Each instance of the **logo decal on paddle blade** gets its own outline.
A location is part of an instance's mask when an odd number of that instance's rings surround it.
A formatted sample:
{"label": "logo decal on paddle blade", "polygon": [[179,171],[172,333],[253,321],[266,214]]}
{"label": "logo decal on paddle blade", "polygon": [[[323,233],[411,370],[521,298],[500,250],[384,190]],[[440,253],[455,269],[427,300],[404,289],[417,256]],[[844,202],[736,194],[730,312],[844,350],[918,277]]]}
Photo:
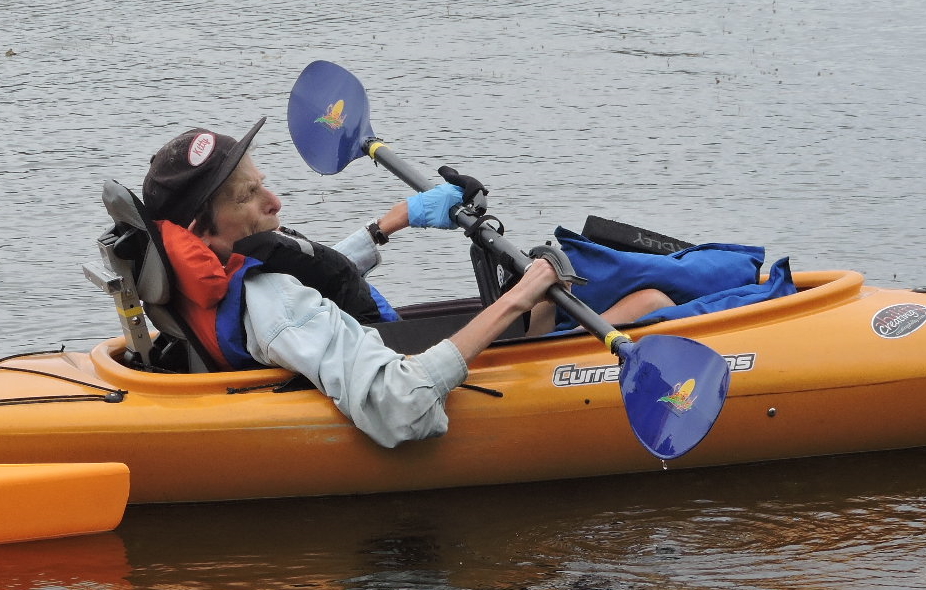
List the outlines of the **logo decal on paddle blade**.
{"label": "logo decal on paddle blade", "polygon": [[682,383],[675,385],[671,394],[658,399],[658,401],[667,403],[672,406],[672,411],[677,414],[683,413],[691,409],[693,404],[697,397],[693,395],[696,384],[695,379],[692,378]]}
{"label": "logo decal on paddle blade", "polygon": [[330,129],[335,130],[339,129],[343,126],[345,119],[345,115],[343,114],[344,106],[344,101],[339,99],[336,103],[329,105],[326,114],[314,120],[317,123],[322,123]]}

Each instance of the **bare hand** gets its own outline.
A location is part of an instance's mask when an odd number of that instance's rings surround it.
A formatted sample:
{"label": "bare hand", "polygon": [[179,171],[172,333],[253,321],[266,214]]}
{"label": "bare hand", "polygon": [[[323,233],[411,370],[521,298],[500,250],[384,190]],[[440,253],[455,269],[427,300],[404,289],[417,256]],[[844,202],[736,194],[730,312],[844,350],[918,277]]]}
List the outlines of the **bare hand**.
{"label": "bare hand", "polygon": [[528,311],[538,303],[545,300],[546,294],[550,287],[558,282],[558,276],[550,263],[542,259],[536,259],[531,263],[523,276],[515,286],[506,294],[514,298],[513,302],[523,311]]}

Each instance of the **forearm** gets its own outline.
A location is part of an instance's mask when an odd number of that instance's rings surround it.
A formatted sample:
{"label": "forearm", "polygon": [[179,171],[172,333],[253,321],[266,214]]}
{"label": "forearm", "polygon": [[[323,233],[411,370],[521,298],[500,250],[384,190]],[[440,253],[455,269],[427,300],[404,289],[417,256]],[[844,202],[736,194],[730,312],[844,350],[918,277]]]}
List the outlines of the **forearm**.
{"label": "forearm", "polygon": [[505,293],[495,302],[484,310],[462,329],[450,338],[468,364],[483,350],[503,333],[520,315],[529,311],[538,303],[543,300],[545,294],[551,285],[556,282],[557,276],[551,265],[546,260],[535,260],[520,281],[510,290]]}
{"label": "forearm", "polygon": [[408,215],[408,206],[406,201],[402,200],[391,208],[388,212],[379,219],[378,224],[383,232],[388,236],[396,232],[409,226]]}
{"label": "forearm", "polygon": [[449,339],[456,347],[468,365],[477,355],[495,340],[516,320],[524,313],[524,309],[504,296],[481,312],[472,320]]}

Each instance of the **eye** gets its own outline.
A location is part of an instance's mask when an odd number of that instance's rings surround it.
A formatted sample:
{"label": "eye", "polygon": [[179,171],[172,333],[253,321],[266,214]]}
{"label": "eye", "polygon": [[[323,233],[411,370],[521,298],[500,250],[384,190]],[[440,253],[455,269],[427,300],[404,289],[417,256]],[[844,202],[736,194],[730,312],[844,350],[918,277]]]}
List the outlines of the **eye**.
{"label": "eye", "polygon": [[236,200],[236,204],[244,204],[250,202],[258,196],[260,192],[260,187],[258,186],[252,185],[240,193],[239,194]]}

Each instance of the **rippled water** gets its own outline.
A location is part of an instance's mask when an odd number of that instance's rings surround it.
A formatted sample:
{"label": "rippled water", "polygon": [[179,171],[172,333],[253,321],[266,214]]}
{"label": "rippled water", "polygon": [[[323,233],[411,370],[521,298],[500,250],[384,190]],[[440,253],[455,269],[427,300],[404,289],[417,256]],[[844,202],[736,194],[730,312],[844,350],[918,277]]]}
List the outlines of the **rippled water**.
{"label": "rippled water", "polygon": [[[79,264],[96,256],[94,240],[108,225],[98,196],[107,177],[139,190],[151,154],[171,136],[200,124],[239,137],[260,116],[268,116],[254,157],[284,201],[286,222],[322,241],[335,240],[409,192],[385,171],[360,160],[334,177],[318,177],[303,164],[288,138],[285,117],[289,88],[303,67],[315,58],[337,61],[358,75],[369,91],[374,129],[401,155],[429,172],[446,163],[481,178],[492,190],[492,212],[504,221],[512,240],[527,247],[546,239],[558,223],[579,230],[587,213],[615,218],[693,241],[733,241],[767,246],[769,260],[789,254],[794,270],[853,268],[881,286],[924,285],[923,171],[926,167],[926,4],[912,0],[860,2],[698,1],[676,3],[466,0],[439,3],[387,0],[337,5],[280,0],[274,2],[0,1],[0,54],[0,108],[4,140],[0,168],[4,207],[0,222],[0,353],[66,346],[82,350],[119,330],[110,302],[83,278]],[[912,588],[925,586],[923,454],[915,452],[772,466],[446,493],[203,507],[135,508],[115,534],[65,543],[59,561],[47,544],[25,551],[42,563],[84,564],[55,584],[70,588],[414,588]],[[398,304],[475,293],[464,240],[455,232],[411,231],[391,242],[375,283]]]}
{"label": "rippled water", "polygon": [[[767,246],[770,258],[790,254],[795,269],[854,268],[876,283],[909,286],[925,283],[920,246],[926,222],[921,212],[926,82],[923,8],[920,2],[778,3],[687,2],[658,7],[638,2],[493,2],[473,0],[442,4],[388,1],[335,6],[292,2],[186,4],[90,1],[7,4],[2,25],[12,55],[0,59],[2,121],[7,129],[1,178],[8,206],[0,220],[0,277],[6,296],[0,302],[0,331],[6,351],[65,343],[84,348],[113,332],[117,322],[105,299],[84,280],[79,264],[96,255],[93,241],[108,223],[98,199],[103,179],[112,178],[138,190],[150,155],[171,136],[198,124],[238,136],[261,116],[269,116],[255,155],[272,188],[286,199],[285,220],[321,240],[338,238],[409,192],[386,172],[361,160],[334,177],[318,177],[302,163],[288,138],[284,114],[289,90],[302,67],[314,59],[333,59],[355,72],[369,89],[374,129],[400,154],[430,172],[446,162],[482,179],[492,189],[493,211],[526,248],[547,238],[558,223],[579,230],[589,211],[696,241],[734,241]],[[393,243],[376,283],[399,304],[473,292],[465,246],[457,234],[410,232]]]}

